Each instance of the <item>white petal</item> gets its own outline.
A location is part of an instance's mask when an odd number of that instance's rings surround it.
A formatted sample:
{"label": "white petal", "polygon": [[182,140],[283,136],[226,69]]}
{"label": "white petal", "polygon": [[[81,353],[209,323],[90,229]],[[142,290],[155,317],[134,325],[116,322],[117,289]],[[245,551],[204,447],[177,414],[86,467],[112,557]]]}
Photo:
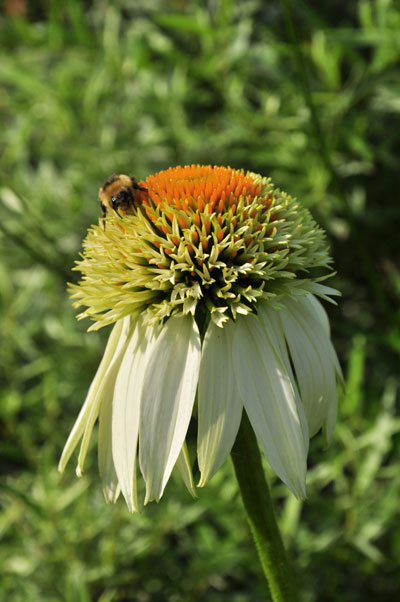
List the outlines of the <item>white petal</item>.
{"label": "white petal", "polygon": [[235,324],[233,320],[229,320],[222,329],[211,321],[207,329],[203,344],[198,391],[198,461],[201,475],[199,486],[203,486],[215,473],[225,461],[233,446],[240,424],[243,405],[236,385],[232,360],[232,353]]}
{"label": "white petal", "polygon": [[285,299],[286,308],[280,312],[280,317],[288,344],[294,367],[301,396],[308,420],[311,436],[315,434],[324,424],[328,441],[332,436],[337,408],[337,392],[335,372],[338,361],[327,331],[325,322],[321,320],[321,312],[316,311],[315,300],[308,295],[295,300]]}
{"label": "white petal", "polygon": [[116,348],[95,396],[87,419],[79,453],[76,471],[77,476],[82,476],[84,463],[88,449],[91,435],[94,425],[99,414],[100,408],[102,403],[110,403],[113,388],[118,369],[122,359],[126,346],[128,342],[131,329],[130,321],[129,317],[122,320],[122,329],[117,342]]}
{"label": "white petal", "polygon": [[258,309],[258,313],[260,321],[277,357],[283,362],[292,385],[295,401],[303,435],[304,445],[307,450],[309,446],[309,431],[307,417],[299,394],[296,380],[294,376],[288,352],[284,333],[277,310],[271,308],[265,303],[259,303]]}
{"label": "white petal", "polygon": [[305,297],[309,300],[310,305],[312,306],[312,310],[315,314],[315,317],[319,319],[326,333],[330,336],[330,325],[328,316],[324,308],[314,295],[310,294]]}
{"label": "white petal", "polygon": [[113,392],[112,387],[107,393],[107,397],[101,405],[99,417],[98,450],[98,459],[99,471],[103,485],[103,492],[107,503],[115,503],[119,497],[120,489],[117,476],[114,465],[112,454],[112,406]]}
{"label": "white petal", "polygon": [[[329,319],[327,314],[324,308],[317,298],[314,295],[310,294],[306,297],[312,307],[311,311],[314,310],[315,314],[320,320],[329,338],[331,334],[330,327]],[[341,367],[338,360],[336,353],[332,345],[332,352],[333,350],[332,359],[334,362],[336,374],[342,384],[344,383],[344,379]]]}
{"label": "white petal", "polygon": [[140,412],[140,402],[147,354],[154,344],[153,329],[145,328],[142,319],[138,319],[127,347],[116,379],[112,404],[112,453],[115,469],[122,493],[131,512],[140,511],[137,499],[136,476],[136,465]]}
{"label": "white petal", "polygon": [[189,316],[177,316],[169,319],[163,327],[161,333],[156,342],[155,347],[146,367],[141,408],[140,435],[140,467],[146,483],[146,502],[155,499],[159,501],[184,442],[192,411],[197,386],[201,352],[199,331],[193,318]]}
{"label": "white petal", "polygon": [[103,356],[95,376],[92,382],[81,410],[65,445],[59,462],[58,471],[63,472],[68,461],[84,432],[88,419],[92,409],[94,400],[100,388],[101,383],[114,355],[117,348],[121,333],[124,327],[123,320],[119,320],[114,326],[110,334]]}
{"label": "white petal", "polygon": [[179,472],[185,484],[191,495],[195,498],[197,497],[194,482],[191,465],[186,443],[184,443],[175,466]]}
{"label": "white petal", "polygon": [[305,497],[306,461],[308,449],[305,444],[304,426],[299,415],[292,384],[283,363],[276,355],[263,327],[253,315],[238,319],[233,352],[234,363],[238,388],[251,424],[260,442],[266,457],[271,466],[297,497]]}
{"label": "white petal", "polygon": [[98,460],[99,470],[103,485],[103,492],[107,503],[115,503],[119,497],[120,489],[117,475],[115,469],[112,454],[112,403],[103,403],[100,410],[99,421],[99,432],[98,455]]}

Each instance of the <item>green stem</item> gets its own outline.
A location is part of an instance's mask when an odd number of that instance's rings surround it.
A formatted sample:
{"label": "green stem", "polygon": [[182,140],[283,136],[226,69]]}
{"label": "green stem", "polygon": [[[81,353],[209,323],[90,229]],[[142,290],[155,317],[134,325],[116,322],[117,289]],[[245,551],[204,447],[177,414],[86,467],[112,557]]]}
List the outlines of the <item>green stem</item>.
{"label": "green stem", "polygon": [[275,602],[294,602],[298,599],[292,574],[275,517],[273,506],[261,461],[260,452],[256,438],[247,416],[244,411],[242,420],[236,440],[231,453],[232,460],[246,511],[261,563],[269,585],[272,598]]}

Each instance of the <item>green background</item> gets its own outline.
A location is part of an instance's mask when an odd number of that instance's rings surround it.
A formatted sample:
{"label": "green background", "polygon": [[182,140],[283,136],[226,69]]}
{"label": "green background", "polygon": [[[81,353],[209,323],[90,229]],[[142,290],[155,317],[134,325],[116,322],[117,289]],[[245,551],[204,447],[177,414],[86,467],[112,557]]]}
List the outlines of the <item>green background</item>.
{"label": "green background", "polygon": [[[399,299],[400,4],[394,0],[350,1],[174,0],[30,2],[25,15],[10,14],[25,3],[8,0],[2,6],[0,20],[0,297],[1,301],[0,496],[0,600],[19,602],[191,602],[257,602],[266,599],[266,587],[250,535],[229,460],[194,502],[177,480],[172,479],[160,504],[150,504],[141,515],[130,516],[122,500],[114,506],[104,505],[93,442],[84,477],[78,481],[70,464],[63,478],[56,472],[57,461],[101,356],[108,331],[85,334],[88,323],[76,322],[65,284],[78,276],[71,271],[87,227],[100,217],[96,191],[104,178],[112,173],[131,173],[140,178],[171,165],[197,163],[229,165],[262,173],[305,204],[328,233],[337,274],[327,283],[343,291],[338,307],[329,307],[333,336],[347,381],[332,447],[324,451],[321,435],[311,440],[307,501],[300,503],[268,472],[286,545],[294,562],[302,601],[392,601],[400,589],[400,480],[398,399],[400,334]],[[195,424],[189,440],[195,441]]]}

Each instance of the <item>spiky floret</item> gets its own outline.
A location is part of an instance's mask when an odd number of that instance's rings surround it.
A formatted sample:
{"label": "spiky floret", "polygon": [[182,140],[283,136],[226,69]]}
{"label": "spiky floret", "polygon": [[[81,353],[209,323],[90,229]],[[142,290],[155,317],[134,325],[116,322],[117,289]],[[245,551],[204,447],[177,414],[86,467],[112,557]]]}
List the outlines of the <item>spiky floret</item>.
{"label": "spiky floret", "polygon": [[225,167],[192,165],[172,168],[150,176],[142,183],[148,190],[148,196],[133,212],[120,217],[108,214],[106,228],[100,223],[91,227],[84,242],[82,258],[74,269],[81,270],[83,277],[79,284],[70,286],[75,305],[88,307],[78,318],[91,317],[95,322],[90,329],[96,329],[130,315],[145,313],[149,323],[157,322],[177,313],[194,314],[200,309],[207,312],[219,327],[229,318],[257,311],[257,301],[263,299],[278,307],[280,297],[312,289],[315,280],[314,267],[329,268],[331,264],[323,230],[318,227],[308,210],[287,194],[274,187],[269,178]]}

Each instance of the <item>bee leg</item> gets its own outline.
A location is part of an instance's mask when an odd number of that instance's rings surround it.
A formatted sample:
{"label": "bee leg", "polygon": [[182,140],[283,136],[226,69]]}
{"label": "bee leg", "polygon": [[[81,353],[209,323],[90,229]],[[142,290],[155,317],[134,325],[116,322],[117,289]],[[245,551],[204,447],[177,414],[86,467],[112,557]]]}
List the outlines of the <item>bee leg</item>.
{"label": "bee leg", "polygon": [[105,218],[107,213],[107,210],[105,205],[100,201],[100,205],[103,216],[103,218]]}
{"label": "bee leg", "polygon": [[132,186],[133,188],[139,190],[148,192],[146,191],[149,189],[139,186],[135,178],[131,177]]}
{"label": "bee leg", "polygon": [[100,201],[100,207],[102,212],[103,218],[103,219],[102,223],[103,227],[104,232],[106,228],[106,218],[107,210],[105,205]]}

